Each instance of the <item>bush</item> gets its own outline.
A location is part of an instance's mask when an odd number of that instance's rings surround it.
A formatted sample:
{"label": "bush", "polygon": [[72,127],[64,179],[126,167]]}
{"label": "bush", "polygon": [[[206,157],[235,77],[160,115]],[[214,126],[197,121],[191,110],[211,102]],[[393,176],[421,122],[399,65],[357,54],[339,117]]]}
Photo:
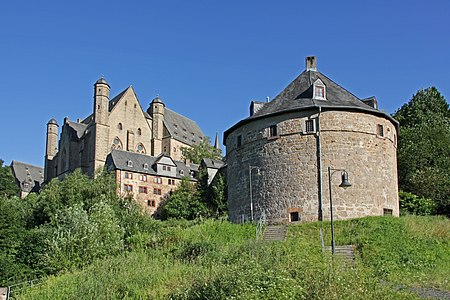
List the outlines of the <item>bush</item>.
{"label": "bush", "polygon": [[436,205],[434,201],[430,199],[424,197],[420,197],[411,193],[400,191],[399,193],[400,213],[403,215],[407,214],[422,215],[431,215],[435,213]]}

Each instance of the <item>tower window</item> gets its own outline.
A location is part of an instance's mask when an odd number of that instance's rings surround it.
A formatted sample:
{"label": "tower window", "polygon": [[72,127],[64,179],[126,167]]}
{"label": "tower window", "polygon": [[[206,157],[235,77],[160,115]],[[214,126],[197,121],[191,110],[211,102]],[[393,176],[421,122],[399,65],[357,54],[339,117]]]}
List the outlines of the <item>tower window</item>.
{"label": "tower window", "polygon": [[379,124],[377,126],[377,134],[381,137],[385,136],[384,135],[384,130],[383,125]]}
{"label": "tower window", "polygon": [[140,135],[142,134],[141,128],[138,128],[137,130],[137,134]]}
{"label": "tower window", "polygon": [[324,98],[324,87],[322,86],[317,86],[315,90],[315,98]]}
{"label": "tower window", "polygon": [[241,147],[242,145],[242,135],[238,135],[237,138],[237,147]]}
{"label": "tower window", "polygon": [[117,128],[117,129],[122,130],[123,128],[122,123],[118,123]]}
{"label": "tower window", "polygon": [[306,120],[305,123],[305,129],[306,133],[311,133],[315,132],[314,124],[314,120]]}
{"label": "tower window", "polygon": [[319,79],[318,79],[314,82],[313,87],[313,93],[314,99],[325,100],[326,100],[326,87],[323,82]]}
{"label": "tower window", "polygon": [[273,125],[269,127],[269,137],[274,137],[278,136],[277,127],[277,125]]}

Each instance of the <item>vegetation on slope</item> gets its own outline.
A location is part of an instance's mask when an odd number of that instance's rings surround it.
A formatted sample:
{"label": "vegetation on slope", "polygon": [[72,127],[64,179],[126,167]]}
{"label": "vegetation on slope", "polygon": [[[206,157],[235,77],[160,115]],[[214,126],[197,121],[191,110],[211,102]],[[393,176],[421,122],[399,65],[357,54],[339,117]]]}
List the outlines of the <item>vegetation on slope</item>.
{"label": "vegetation on slope", "polygon": [[436,217],[405,217],[399,218],[378,217],[336,222],[337,244],[353,243],[357,249],[357,260],[354,268],[343,265],[339,260],[332,261],[329,256],[323,257],[319,237],[319,227],[323,226],[325,242],[330,239],[329,223],[314,223],[289,226],[287,242],[263,242],[255,240],[255,227],[251,225],[238,225],[218,220],[207,220],[203,222],[173,221],[164,222],[152,221],[151,230],[139,232],[131,238],[133,251],[123,253],[119,256],[96,260],[84,269],[49,278],[43,285],[25,291],[19,299],[77,299],[81,297],[91,299],[318,299],[417,299],[414,295],[394,288],[400,284],[411,286],[436,287],[449,291],[450,265],[449,220]]}

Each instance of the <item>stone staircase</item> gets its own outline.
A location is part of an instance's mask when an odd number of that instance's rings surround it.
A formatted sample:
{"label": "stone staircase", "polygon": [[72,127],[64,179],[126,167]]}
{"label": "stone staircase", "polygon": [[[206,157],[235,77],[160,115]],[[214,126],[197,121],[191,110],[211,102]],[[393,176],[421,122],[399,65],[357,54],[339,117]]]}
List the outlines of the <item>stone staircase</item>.
{"label": "stone staircase", "polygon": [[285,225],[268,225],[265,229],[262,240],[265,241],[285,241],[286,237],[287,230],[287,226]]}
{"label": "stone staircase", "polygon": [[[352,263],[353,264],[355,260],[355,255],[353,245],[341,245],[339,246],[335,246],[335,256],[342,259],[343,261]],[[329,252],[331,252],[331,246],[327,246],[326,249]]]}

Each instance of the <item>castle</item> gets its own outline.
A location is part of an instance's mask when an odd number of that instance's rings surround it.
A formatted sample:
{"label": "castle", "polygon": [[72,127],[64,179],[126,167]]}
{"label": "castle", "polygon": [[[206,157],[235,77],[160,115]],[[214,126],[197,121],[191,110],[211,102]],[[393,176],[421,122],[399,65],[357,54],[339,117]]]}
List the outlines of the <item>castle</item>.
{"label": "castle", "polygon": [[147,110],[143,110],[132,87],[129,87],[110,100],[110,86],[104,78],[100,78],[94,85],[93,113],[83,120],[71,121],[66,117],[62,126],[61,134],[58,141],[58,132],[59,126],[53,117],[47,124],[45,165],[44,170],[44,182],[48,182],[53,178],[63,178],[69,173],[78,168],[92,177],[98,169],[102,169],[106,166],[109,170],[115,172],[117,191],[120,195],[131,194],[139,204],[153,214],[164,197],[178,185],[182,178],[186,177],[192,181],[196,181],[195,176],[199,166],[182,161],[182,148],[190,147],[203,141],[206,137],[195,122],[167,108],[159,97],[154,98]]}
{"label": "castle", "polygon": [[[389,115],[379,110],[375,97],[359,99],[318,71],[315,57],[307,57],[305,70],[270,102],[251,102],[249,117],[238,122],[224,133],[224,142],[226,149],[229,219],[234,222],[258,219],[264,215],[270,223],[282,223],[328,219],[330,215],[330,186],[333,194],[333,211],[337,219],[342,219],[382,215],[399,215],[397,172],[397,145],[398,123]],[[339,187],[339,176],[332,177],[331,169],[350,178],[352,186],[346,190]]]}
{"label": "castle", "polygon": [[182,160],[181,148],[191,146],[202,141],[206,137],[195,122],[167,108],[161,99],[157,97],[151,102],[147,111],[143,110],[132,87],[129,87],[110,100],[110,87],[105,79],[101,78],[94,85],[93,113],[85,119],[74,122],[65,117],[59,141],[58,132],[59,126],[53,117],[47,124],[45,166],[45,183],[55,177],[62,178],[68,173],[80,167],[84,173],[92,176],[97,169],[104,167],[108,154],[115,149],[156,156],[163,154],[169,156],[175,160]]}

